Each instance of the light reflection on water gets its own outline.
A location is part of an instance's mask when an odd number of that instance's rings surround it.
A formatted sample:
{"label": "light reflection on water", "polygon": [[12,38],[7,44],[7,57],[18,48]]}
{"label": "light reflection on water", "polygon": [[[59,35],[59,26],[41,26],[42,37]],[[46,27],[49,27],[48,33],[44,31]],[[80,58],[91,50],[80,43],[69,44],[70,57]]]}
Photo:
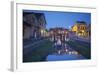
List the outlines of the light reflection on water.
{"label": "light reflection on water", "polygon": [[56,47],[56,51],[53,53],[49,55],[48,55],[46,60],[48,61],[52,61],[65,60],[74,60],[87,59],[78,52],[71,48],[66,44],[63,44],[65,45],[60,48],[62,49],[57,49]]}

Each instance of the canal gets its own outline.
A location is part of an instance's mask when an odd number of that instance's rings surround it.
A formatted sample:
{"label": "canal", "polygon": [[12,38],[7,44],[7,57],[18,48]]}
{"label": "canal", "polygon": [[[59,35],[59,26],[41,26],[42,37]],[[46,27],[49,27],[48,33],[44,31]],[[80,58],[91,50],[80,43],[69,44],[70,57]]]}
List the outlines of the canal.
{"label": "canal", "polygon": [[[63,61],[63,60],[83,60],[83,59],[87,59],[82,55],[81,54],[69,46],[66,42],[63,42],[61,45],[57,45],[56,43],[54,43],[54,49],[56,50],[53,53],[47,56],[46,61]],[[56,44],[56,45],[55,44]]]}

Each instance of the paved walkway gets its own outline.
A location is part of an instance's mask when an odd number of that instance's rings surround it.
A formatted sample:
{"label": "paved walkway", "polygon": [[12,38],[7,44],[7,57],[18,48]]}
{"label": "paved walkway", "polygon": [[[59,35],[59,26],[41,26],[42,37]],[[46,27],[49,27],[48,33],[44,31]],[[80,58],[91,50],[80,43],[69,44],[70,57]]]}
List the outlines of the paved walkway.
{"label": "paved walkway", "polygon": [[39,44],[40,46],[42,42],[43,43],[48,39],[42,39],[37,41],[36,41],[32,43],[30,43],[26,45],[23,46],[23,54],[26,54],[33,50],[34,50],[34,48],[39,46]]}

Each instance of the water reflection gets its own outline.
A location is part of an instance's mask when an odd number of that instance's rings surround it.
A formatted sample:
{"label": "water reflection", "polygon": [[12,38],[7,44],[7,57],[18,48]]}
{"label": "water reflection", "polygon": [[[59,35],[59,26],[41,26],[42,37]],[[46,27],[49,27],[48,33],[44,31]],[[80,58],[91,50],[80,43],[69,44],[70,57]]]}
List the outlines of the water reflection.
{"label": "water reflection", "polygon": [[51,61],[50,60],[52,61],[59,60],[74,60],[79,59],[77,60],[81,59],[85,59],[81,54],[72,48],[66,43],[64,42],[60,42],[60,41],[59,39],[59,43],[56,43],[55,41],[54,46],[55,51],[51,54],[47,56],[47,61]]}
{"label": "water reflection", "polygon": [[61,43],[60,41],[60,44],[55,42],[54,44],[55,48],[55,52],[52,54],[60,55],[67,54],[71,55],[69,54],[79,55],[79,53],[73,49],[66,43]]}

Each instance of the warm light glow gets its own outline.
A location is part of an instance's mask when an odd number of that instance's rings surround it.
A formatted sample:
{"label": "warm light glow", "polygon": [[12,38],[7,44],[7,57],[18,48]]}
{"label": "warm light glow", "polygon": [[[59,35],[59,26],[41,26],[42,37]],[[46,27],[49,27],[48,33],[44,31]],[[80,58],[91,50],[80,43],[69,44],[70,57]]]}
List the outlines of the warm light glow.
{"label": "warm light glow", "polygon": [[43,33],[45,31],[41,29],[41,33]]}
{"label": "warm light glow", "polygon": [[82,30],[83,33],[86,31]]}

